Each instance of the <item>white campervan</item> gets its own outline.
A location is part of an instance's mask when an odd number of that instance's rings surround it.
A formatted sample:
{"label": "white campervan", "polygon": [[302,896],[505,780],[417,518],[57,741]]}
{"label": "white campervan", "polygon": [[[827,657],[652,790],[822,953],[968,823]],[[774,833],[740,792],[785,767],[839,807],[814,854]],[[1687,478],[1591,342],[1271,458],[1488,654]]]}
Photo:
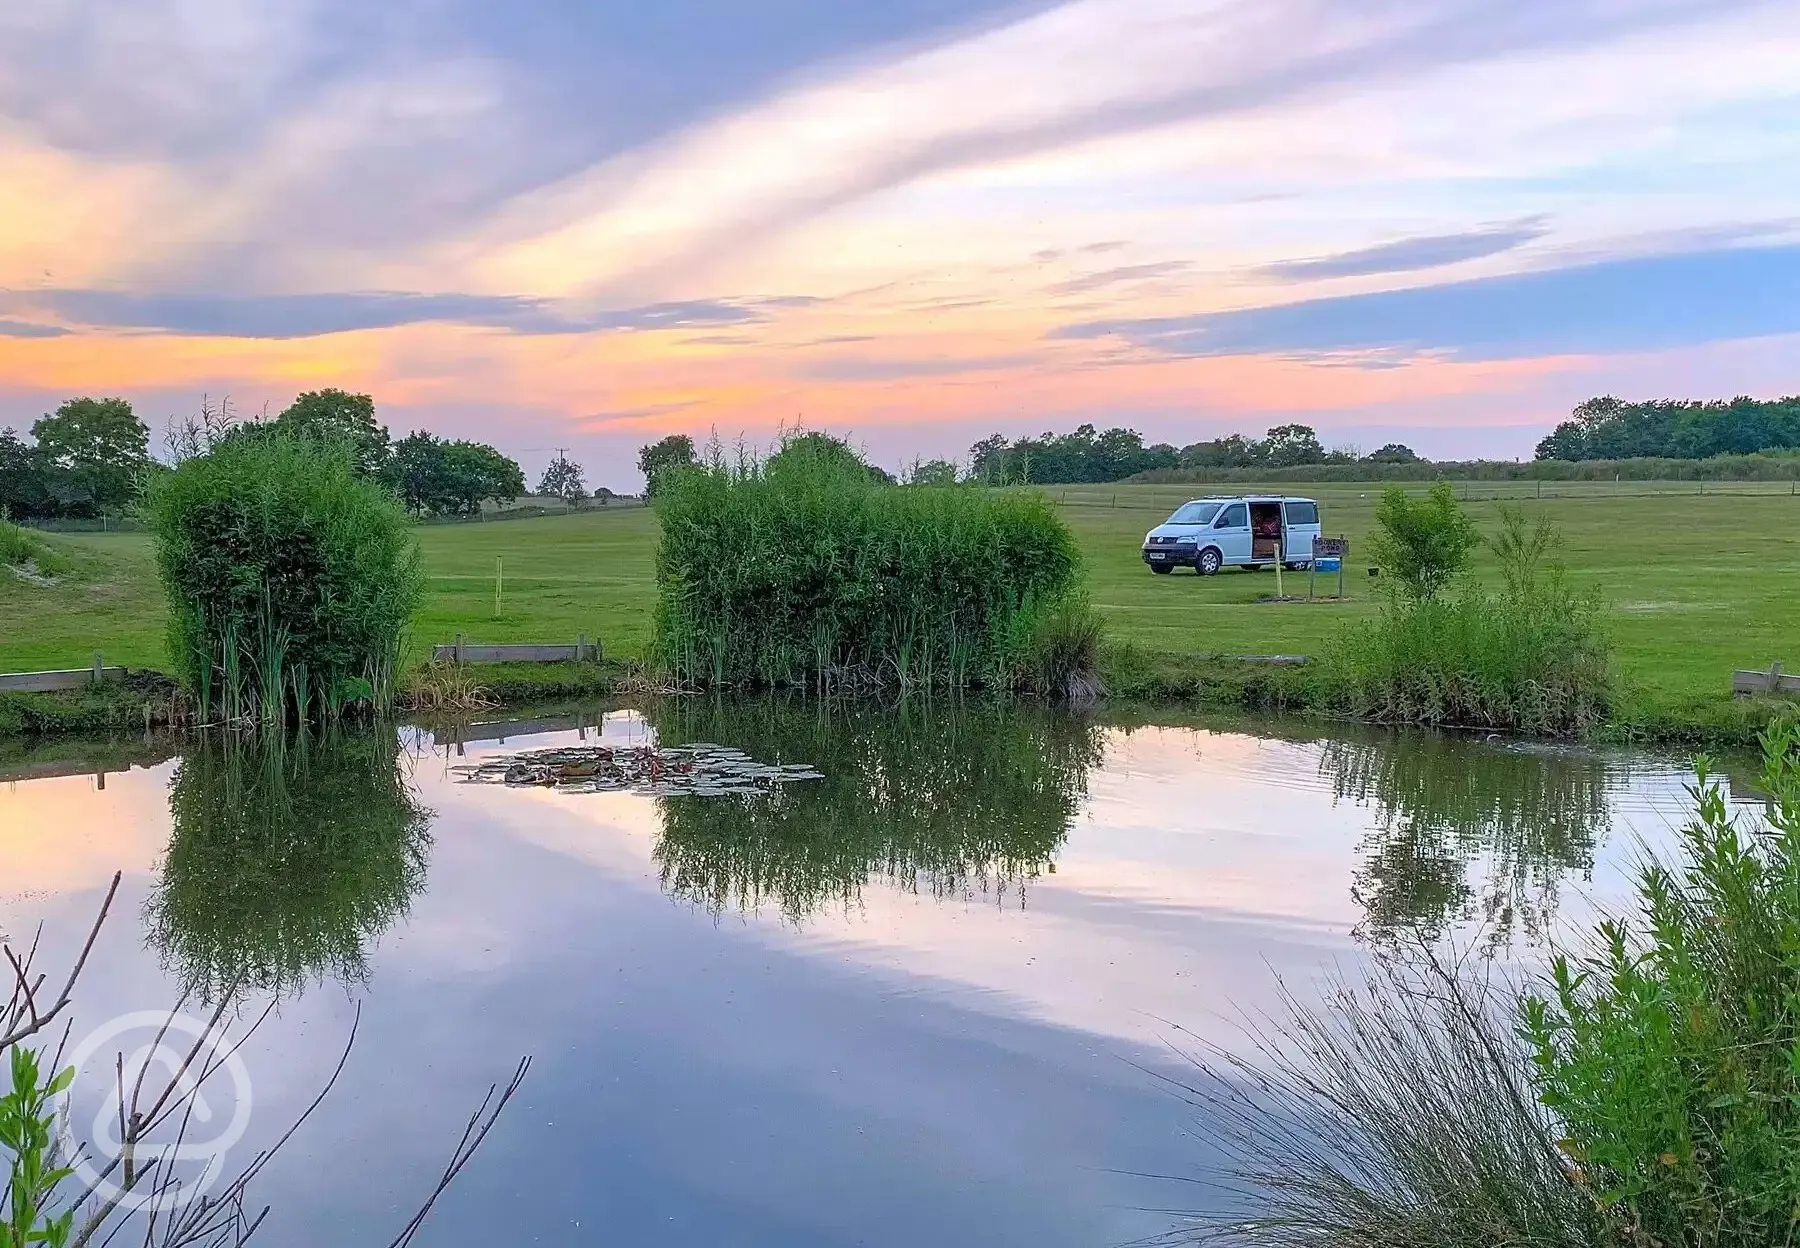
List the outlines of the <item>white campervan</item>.
{"label": "white campervan", "polygon": [[1282,496],[1236,496],[1192,500],[1179,507],[1168,519],[1145,535],[1141,555],[1154,573],[1167,574],[1177,567],[1193,567],[1200,575],[1211,576],[1227,565],[1259,570],[1280,560],[1290,569],[1304,568],[1311,562],[1313,539],[1321,534],[1319,507],[1314,499]]}

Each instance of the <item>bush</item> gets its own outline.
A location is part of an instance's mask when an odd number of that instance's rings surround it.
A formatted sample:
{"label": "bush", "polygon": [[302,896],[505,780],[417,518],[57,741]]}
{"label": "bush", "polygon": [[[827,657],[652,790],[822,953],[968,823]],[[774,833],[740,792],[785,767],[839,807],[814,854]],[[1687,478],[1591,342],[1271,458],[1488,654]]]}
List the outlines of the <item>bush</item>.
{"label": "bush", "polygon": [[269,722],[337,715],[354,702],[387,705],[406,625],[423,589],[417,553],[403,510],[379,483],[359,475],[348,448],[337,443],[273,432],[258,438],[227,438],[153,482],[146,505],[160,574],[171,605],[169,659],[205,715],[255,716]]}
{"label": "bush", "polygon": [[792,440],[770,462],[719,463],[659,476],[658,596],[653,645],[658,660],[687,682],[704,685],[790,685],[829,688],[1030,683],[1037,622],[1076,592],[1080,573],[1076,543],[1048,500],[1036,492],[879,487],[861,467],[806,440]]}
{"label": "bush", "polygon": [[1544,992],[1525,1000],[1524,1021],[1543,1101],[1559,1116],[1581,1185],[1607,1210],[1622,1242],[1700,1248],[1793,1243],[1800,1204],[1800,889],[1800,730],[1789,724],[1765,735],[1764,787],[1772,796],[1765,819],[1745,827],[1732,819],[1723,793],[1703,760],[1695,788],[1698,815],[1685,831],[1681,866],[1652,861],[1640,875],[1638,914],[1601,923],[1595,948],[1556,956]]}
{"label": "bush", "polygon": [[1383,607],[1375,622],[1342,631],[1323,657],[1321,676],[1324,702],[1330,709],[1372,722],[1480,728],[1547,736],[1578,735],[1599,725],[1605,718],[1611,684],[1608,648],[1598,627],[1598,599],[1571,591],[1559,576],[1528,595],[1497,594],[1469,582],[1451,599],[1394,599]]}
{"label": "bush", "polygon": [[35,534],[0,517],[0,567],[15,567],[24,570],[28,564],[41,574],[56,574],[66,570],[66,562],[45,542]]}
{"label": "bush", "polygon": [[1423,499],[1413,499],[1397,486],[1386,490],[1375,511],[1377,531],[1372,543],[1374,556],[1385,572],[1406,592],[1423,599],[1435,596],[1455,575],[1467,568],[1470,553],[1481,539],[1447,483],[1434,484]]}
{"label": "bush", "polygon": [[1343,630],[1324,656],[1320,682],[1326,704],[1335,710],[1375,722],[1474,727],[1547,735],[1576,735],[1598,726],[1605,718],[1611,692],[1609,649],[1599,626],[1599,599],[1570,588],[1560,567],[1545,561],[1558,542],[1555,530],[1544,521],[1531,530],[1516,509],[1502,510],[1502,530],[1490,543],[1501,565],[1505,586],[1498,594],[1468,579],[1448,598],[1435,589],[1455,550],[1462,561],[1473,532],[1450,499],[1426,500],[1432,514],[1422,518],[1408,499],[1391,510],[1392,545],[1405,561],[1401,590],[1390,595],[1375,622]]}

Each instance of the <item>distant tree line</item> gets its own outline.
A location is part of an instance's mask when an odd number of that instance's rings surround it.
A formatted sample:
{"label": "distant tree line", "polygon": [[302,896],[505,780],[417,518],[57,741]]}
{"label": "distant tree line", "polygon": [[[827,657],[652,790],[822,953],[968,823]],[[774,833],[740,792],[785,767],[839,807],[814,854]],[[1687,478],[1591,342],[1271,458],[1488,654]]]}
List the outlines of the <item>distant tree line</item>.
{"label": "distant tree line", "polygon": [[[1140,433],[1123,427],[1098,431],[1088,423],[1065,435],[1051,433],[1009,441],[997,433],[971,447],[968,477],[981,482],[1063,484],[1117,482],[1142,473],[1184,469],[1284,468],[1362,462],[1403,463],[1420,459],[1409,447],[1390,443],[1365,458],[1348,449],[1327,450],[1309,425],[1289,424],[1271,428],[1261,439],[1235,434],[1178,448],[1166,443],[1146,445]],[[913,474],[942,478],[951,465],[932,460]]]}
{"label": "distant tree line", "polygon": [[[381,480],[416,517],[477,515],[486,502],[508,503],[527,493],[521,465],[488,444],[441,438],[421,430],[395,441],[378,421],[372,396],[330,388],[304,393],[273,417],[241,419],[225,404],[216,407],[203,400],[198,415],[171,424],[167,436],[169,456],[179,462],[227,441],[291,434],[340,442],[351,450],[358,474]],[[167,470],[149,454],[149,430],[124,398],[72,398],[33,424],[29,444],[12,429],[0,430],[0,511],[17,519],[91,518],[121,512],[136,503],[150,474]],[[580,466],[560,457],[545,474],[544,490],[573,503],[587,500]]]}
{"label": "distant tree line", "polygon": [[1609,395],[1585,401],[1536,448],[1536,459],[1574,461],[1639,458],[1705,459],[1720,455],[1740,455],[1800,448],[1800,395],[1764,401],[1742,396],[1726,401],[1653,400],[1631,404]]}

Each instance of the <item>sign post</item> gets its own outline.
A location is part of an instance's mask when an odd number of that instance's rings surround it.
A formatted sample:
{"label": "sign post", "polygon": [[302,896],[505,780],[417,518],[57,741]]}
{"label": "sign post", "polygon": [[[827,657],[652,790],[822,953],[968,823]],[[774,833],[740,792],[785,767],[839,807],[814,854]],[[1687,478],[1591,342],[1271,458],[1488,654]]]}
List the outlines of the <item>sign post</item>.
{"label": "sign post", "polygon": [[1309,596],[1313,596],[1313,591],[1316,587],[1316,574],[1321,569],[1328,572],[1336,571],[1338,578],[1337,598],[1342,599],[1344,595],[1344,562],[1349,550],[1348,539],[1342,536],[1334,537],[1319,536],[1312,539],[1312,560],[1310,566],[1313,579],[1309,584]]}

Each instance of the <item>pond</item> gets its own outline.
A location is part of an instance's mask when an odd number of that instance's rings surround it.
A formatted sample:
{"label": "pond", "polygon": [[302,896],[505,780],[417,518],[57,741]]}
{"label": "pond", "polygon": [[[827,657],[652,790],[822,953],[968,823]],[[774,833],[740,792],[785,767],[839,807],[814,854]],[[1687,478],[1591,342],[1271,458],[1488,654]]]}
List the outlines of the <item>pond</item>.
{"label": "pond", "polygon": [[[326,1083],[357,1026],[343,1075],[255,1189],[274,1208],[258,1244],[386,1244],[430,1190],[481,1095],[531,1054],[529,1079],[419,1237],[418,1244],[1109,1245],[1169,1230],[1175,1211],[1203,1206],[1219,1164],[1205,1123],[1166,1083],[1202,1045],[1241,1046],[1240,1015],[1275,1008],[1278,976],[1299,991],[1412,931],[1506,960],[1531,959],[1549,933],[1621,900],[1645,844],[1664,845],[1690,809],[1684,765],[1639,755],[1293,725],[1131,724],[983,705],[866,710],[683,702],[555,720],[344,736],[281,750],[246,741],[124,741],[0,758],[0,929],[23,941],[42,922],[44,967],[68,964],[115,870],[125,881],[74,1001],[76,1040],[131,1012],[201,1008],[231,990],[244,1018],[277,1006],[242,1048],[251,1104],[237,1164],[279,1136]],[[508,765],[515,755],[548,750],[555,764]]]}

